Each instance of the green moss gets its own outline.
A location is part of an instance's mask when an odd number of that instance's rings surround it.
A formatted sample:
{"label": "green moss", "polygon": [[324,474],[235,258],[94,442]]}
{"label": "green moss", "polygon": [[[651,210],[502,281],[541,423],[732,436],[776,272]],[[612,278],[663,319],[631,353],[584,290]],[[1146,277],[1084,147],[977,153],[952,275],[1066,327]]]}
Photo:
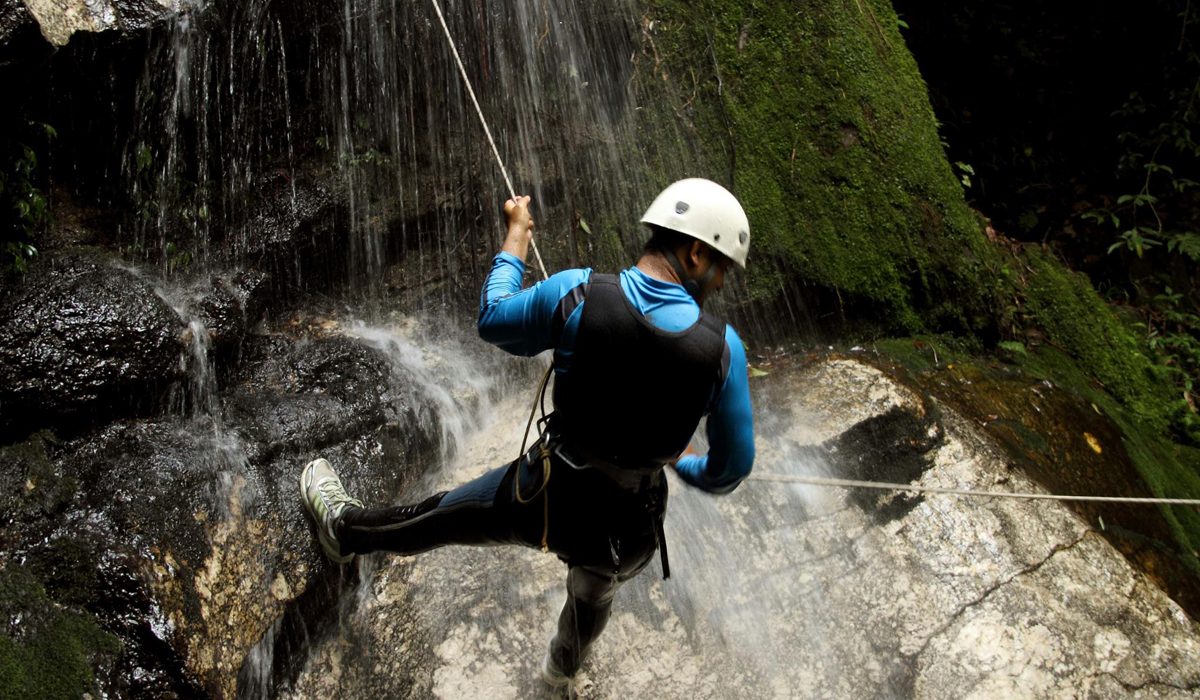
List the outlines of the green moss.
{"label": "green moss", "polygon": [[97,694],[98,689],[93,670],[102,660],[112,658],[121,647],[115,637],[99,629],[90,617],[58,606],[48,599],[42,586],[27,573],[10,568],[0,569],[0,607],[7,625],[0,633],[0,698],[77,698],[86,693]]}
{"label": "green moss", "polygon": [[696,135],[694,144],[718,180],[723,173],[747,209],[755,239],[749,278],[752,294],[760,299],[780,293],[781,281],[798,280],[832,289],[894,330],[977,329],[992,322],[996,259],[943,154],[924,84],[898,30],[895,14],[887,2],[830,3],[765,0],[735,4],[714,1],[649,0],[660,67],[652,76],[671,96],[673,115],[686,121]]}
{"label": "green moss", "polygon": [[1049,341],[1075,359],[1110,393],[1132,412],[1143,426],[1156,434],[1165,433],[1171,421],[1173,391],[1143,351],[1142,344],[1126,325],[1121,322],[1094,290],[1086,276],[1067,270],[1035,248],[1025,252],[1031,274],[1025,292],[1027,306],[1037,324],[1046,330]]}
{"label": "green moss", "polygon": [[[731,184],[750,217],[754,240],[749,277],[752,299],[768,304],[806,284],[830,291],[854,322],[865,316],[892,333],[942,336],[879,342],[883,350],[917,372],[945,366],[983,349],[970,345],[1039,326],[1053,348],[1038,347],[1036,333],[1024,344],[1013,340],[999,350],[1005,359],[1092,398],[1121,426],[1134,466],[1153,493],[1196,496],[1196,456],[1168,439],[1172,428],[1180,435],[1181,402],[1127,326],[1117,319],[1086,281],[1037,251],[1015,258],[985,238],[981,219],[970,210],[942,149],[924,84],[898,30],[896,14],[885,0],[828,3],[815,0],[645,0],[646,67],[638,73],[643,135],[649,168],[663,179],[701,174]],[[1193,565],[1200,529],[1195,512],[1166,509],[1173,532]],[[682,170],[699,162],[700,172]]]}
{"label": "green moss", "polygon": [[[1081,396],[1099,409],[1120,428],[1125,449],[1133,465],[1151,493],[1162,498],[1200,498],[1200,450],[1177,444],[1168,439],[1159,427],[1162,415],[1148,415],[1134,410],[1124,401],[1096,382],[1091,374],[1099,368],[1085,372],[1083,367],[1094,367],[1086,360],[1079,360],[1054,347],[1042,347],[1023,356],[1020,363],[1024,370],[1037,377],[1046,379]],[[1200,577],[1200,513],[1194,508],[1175,506],[1159,506],[1178,544],[1181,558]],[[1107,323],[1118,323],[1113,316],[1101,307],[1102,312],[1091,318],[1081,318],[1081,322],[1094,321],[1107,332],[1115,332]],[[1119,341],[1113,351],[1118,359],[1095,357],[1095,361],[1120,365],[1120,356],[1128,347]],[[1141,361],[1126,359],[1134,371],[1143,371],[1144,357]],[[1134,400],[1149,399],[1139,392],[1134,394]],[[1056,274],[1074,274],[1055,269]],[[1056,323],[1067,324],[1066,319],[1057,319]]]}
{"label": "green moss", "polygon": [[926,337],[887,338],[873,341],[871,349],[897,362],[910,372],[918,373],[946,367],[958,363],[971,352],[970,347],[961,339],[950,337]]}

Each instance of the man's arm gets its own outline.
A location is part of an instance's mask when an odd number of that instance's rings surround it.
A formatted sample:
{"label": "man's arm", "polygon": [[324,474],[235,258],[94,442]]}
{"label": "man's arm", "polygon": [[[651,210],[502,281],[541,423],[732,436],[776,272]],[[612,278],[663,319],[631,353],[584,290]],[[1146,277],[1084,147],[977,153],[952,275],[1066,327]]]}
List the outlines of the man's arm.
{"label": "man's arm", "polygon": [[755,455],[752,414],[748,383],[748,369],[743,344],[732,326],[726,326],[726,342],[730,351],[730,366],[717,403],[707,422],[707,436],[710,444],[707,455],[685,454],[673,466],[685,482],[710,492],[723,494],[733,491],[750,473]]}
{"label": "man's arm", "polygon": [[482,290],[478,328],[481,338],[513,354],[528,356],[534,355],[553,346],[553,316],[561,298],[574,287],[587,281],[591,271],[578,269],[562,271],[527,289],[521,289],[525,265],[524,261],[532,236],[533,222],[528,213],[529,197],[519,197],[504,204],[509,227],[501,251],[495,258]]}

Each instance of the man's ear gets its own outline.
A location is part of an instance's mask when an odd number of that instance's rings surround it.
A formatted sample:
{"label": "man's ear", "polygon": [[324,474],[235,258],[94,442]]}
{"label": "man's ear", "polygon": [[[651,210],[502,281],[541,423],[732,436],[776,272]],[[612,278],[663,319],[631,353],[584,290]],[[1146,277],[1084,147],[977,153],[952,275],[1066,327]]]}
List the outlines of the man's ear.
{"label": "man's ear", "polygon": [[694,240],[688,245],[687,252],[687,260],[691,267],[700,267],[704,258],[704,250],[706,244],[698,240]]}

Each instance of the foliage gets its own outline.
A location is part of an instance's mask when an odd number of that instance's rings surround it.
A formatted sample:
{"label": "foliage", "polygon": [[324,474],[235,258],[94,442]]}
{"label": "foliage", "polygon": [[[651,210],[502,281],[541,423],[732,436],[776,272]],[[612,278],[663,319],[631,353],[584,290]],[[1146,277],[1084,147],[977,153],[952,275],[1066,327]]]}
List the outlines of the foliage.
{"label": "foliage", "polygon": [[1106,195],[1083,211],[1080,217],[1112,240],[1106,252],[1121,262],[1108,267],[1103,281],[1133,304],[1143,318],[1145,347],[1157,358],[1183,402],[1176,421],[1189,434],[1200,435],[1200,418],[1196,414],[1194,391],[1200,380],[1200,278],[1197,274],[1200,252],[1200,122],[1200,54],[1189,39],[1197,21],[1193,14],[1182,15],[1179,42],[1164,70],[1164,88],[1151,93],[1141,90],[1132,92],[1113,116],[1122,127],[1117,138],[1122,148],[1117,164],[1119,194]]}
{"label": "foliage", "polygon": [[50,125],[21,119],[17,124],[0,125],[4,132],[0,139],[0,234],[0,274],[6,275],[24,273],[38,251],[33,242],[49,221],[49,216],[38,152],[43,151],[57,135]]}
{"label": "foliage", "polygon": [[43,587],[28,573],[11,565],[0,567],[0,607],[7,625],[0,633],[0,697],[55,698],[80,697],[99,694],[93,669],[103,659],[111,659],[119,652],[120,646],[116,638],[100,629],[89,616],[61,607],[49,599]]}

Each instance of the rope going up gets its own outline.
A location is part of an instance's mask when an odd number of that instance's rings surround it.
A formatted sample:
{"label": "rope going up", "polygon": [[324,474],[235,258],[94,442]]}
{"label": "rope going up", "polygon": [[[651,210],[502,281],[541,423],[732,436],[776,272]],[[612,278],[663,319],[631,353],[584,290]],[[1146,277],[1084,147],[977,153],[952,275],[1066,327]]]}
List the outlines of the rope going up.
{"label": "rope going up", "polygon": [[1038,500],[1107,502],[1138,504],[1162,504],[1200,507],[1200,499],[1160,498],[1064,495],[1022,492],[1010,492],[961,489],[893,483],[821,477],[772,474],[752,474],[746,479],[763,482],[789,483],[846,488],[859,488],[982,497],[989,497]]}
{"label": "rope going up", "polygon": [[[484,114],[477,98],[439,4],[438,0],[432,0],[432,4],[445,35],[455,61],[484,131],[511,198],[515,201],[517,196],[510,177],[501,157]],[[540,383],[525,431],[518,460],[525,455],[525,445],[533,422],[534,414],[543,396],[553,369],[552,365],[546,371]],[[543,278],[548,280],[548,273],[536,244],[531,235],[530,243]],[[547,451],[542,456],[544,469],[543,480],[539,493],[544,489],[550,478],[550,465]],[[547,541],[549,519],[547,510],[542,539],[542,551],[548,551]],[[519,484],[514,483],[517,499],[523,502],[519,489]],[[548,509],[548,499],[544,505]],[[530,499],[539,495],[535,493]]]}
{"label": "rope going up", "polygon": [[[500,155],[487,122],[466,71],[439,4],[438,0],[432,0],[433,7],[446,37],[457,66],[472,102],[475,108],[484,131],[509,192],[511,198],[515,201],[517,196],[510,177]],[[535,257],[544,279],[548,279],[548,274],[535,241],[531,237],[530,241]]]}
{"label": "rope going up", "polygon": [[[1081,496],[1011,492],[1002,492],[922,486],[907,484],[802,476],[767,474],[749,475],[748,480],[767,482],[778,482],[848,488],[861,488],[982,497],[991,497],[1039,500],[1114,502],[1138,504],[1159,504],[1200,506],[1200,499],[1144,498],[1128,497]],[[456,64],[480,121],[511,198],[516,200],[516,192],[498,149],[443,14],[438,0],[431,0],[439,22],[444,32]],[[531,238],[530,243],[543,277],[548,279],[548,274],[535,241]]]}

